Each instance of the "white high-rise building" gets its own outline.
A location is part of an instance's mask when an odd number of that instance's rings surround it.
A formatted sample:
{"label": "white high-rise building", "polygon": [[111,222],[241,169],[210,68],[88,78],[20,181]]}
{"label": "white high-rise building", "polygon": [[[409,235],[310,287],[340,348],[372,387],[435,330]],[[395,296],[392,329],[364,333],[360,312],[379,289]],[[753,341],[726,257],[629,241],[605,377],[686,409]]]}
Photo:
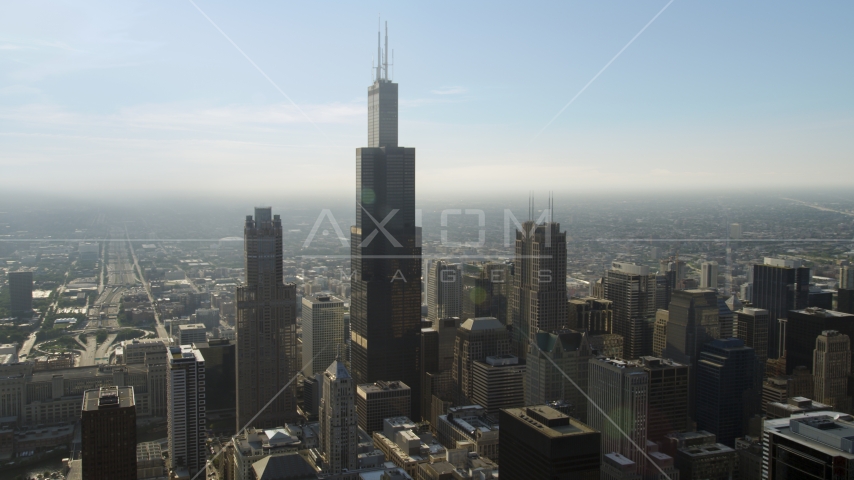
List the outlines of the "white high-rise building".
{"label": "white high-rise building", "polygon": [[840,266],[839,282],[838,287],[842,289],[854,289],[854,266]]}
{"label": "white high-rise building", "polygon": [[204,405],[205,391],[204,373],[205,361],[200,351],[193,346],[183,345],[178,347],[170,347],[167,393],[168,413],[167,417],[169,458],[173,469],[186,468],[192,476],[205,467],[206,458],[205,445],[206,435],[205,431],[206,417]]}
{"label": "white high-rise building", "polygon": [[345,343],[344,310],[344,301],[328,294],[318,294],[311,296],[307,296],[302,299],[302,363],[304,367],[312,362],[303,372],[307,377],[324,371],[336,358],[336,353]]}
{"label": "white high-rise building", "polygon": [[200,323],[195,324],[179,325],[178,330],[177,338],[175,339],[178,345],[191,345],[195,343],[202,343],[207,341],[205,324]]}
{"label": "white high-rise building", "polygon": [[450,264],[442,259],[433,263],[427,282],[427,291],[428,319],[432,321],[433,325],[437,325],[439,319],[461,316],[462,310],[462,273],[458,264]]}
{"label": "white high-rise building", "polygon": [[[590,401],[587,413],[588,425],[601,432],[601,452],[617,452],[635,462],[636,473],[643,474],[646,467],[646,457],[636,447],[646,445],[647,438],[649,387],[649,374],[640,363],[609,358],[590,359],[588,385]],[[613,420],[629,438],[620,433],[604,415],[610,415]]]}
{"label": "white high-rise building", "polygon": [[705,289],[717,289],[718,285],[718,263],[714,261],[701,263],[701,269],[700,288]]}
{"label": "white high-rise building", "polygon": [[323,374],[323,393],[319,409],[319,418],[320,422],[319,435],[320,447],[325,460],[324,473],[337,474],[346,469],[351,470],[358,468],[358,446],[359,440],[355,401],[355,395],[356,385],[339,356],[329,366]]}

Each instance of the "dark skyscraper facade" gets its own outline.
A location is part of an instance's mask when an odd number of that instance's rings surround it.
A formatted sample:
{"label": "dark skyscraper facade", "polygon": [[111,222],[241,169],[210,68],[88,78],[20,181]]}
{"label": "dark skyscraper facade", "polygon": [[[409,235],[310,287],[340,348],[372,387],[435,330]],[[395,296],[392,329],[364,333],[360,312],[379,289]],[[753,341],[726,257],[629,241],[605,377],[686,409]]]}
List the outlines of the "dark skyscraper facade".
{"label": "dark skyscraper facade", "polygon": [[[368,90],[368,146],[356,150],[356,225],[351,228],[351,252],[352,286],[350,315],[351,327],[351,373],[357,384],[371,383],[380,380],[399,380],[412,387],[412,397],[420,400],[419,356],[421,321],[421,249],[416,237],[415,214],[415,148],[398,147],[398,85],[389,80],[387,60],[378,68],[375,82]],[[413,401],[413,418],[420,418],[420,402]]]}
{"label": "dark skyscraper facade", "polygon": [[650,328],[654,322],[656,309],[656,278],[654,274],[650,274],[648,267],[613,261],[611,269],[607,271],[604,280],[604,297],[612,302],[613,314],[613,322],[612,333],[621,335],[624,341],[623,357],[627,359],[635,359],[652,352],[652,333]]}
{"label": "dark skyscraper facade", "polygon": [[136,452],[136,408],[133,387],[112,386],[84,391],[81,419],[82,478],[97,480],[131,480],[137,478]]}
{"label": "dark skyscraper facade", "polygon": [[565,326],[567,318],[566,271],[566,232],[561,232],[559,223],[548,221],[538,225],[533,221],[527,221],[522,224],[523,231],[516,232],[512,306],[513,314],[513,353],[522,359],[527,357],[529,343],[534,342],[538,331],[552,332]]}
{"label": "dark skyscraper facade", "polygon": [[800,261],[766,258],[763,265],[756,264],[753,268],[753,307],[769,310],[768,345],[768,358],[778,358],[783,355],[779,344],[786,341],[781,336],[781,329],[778,319],[787,317],[789,311],[807,308],[808,304],[810,269],[805,267],[801,267]]}
{"label": "dark skyscraper facade", "polygon": [[[245,263],[246,285],[237,288],[236,352],[237,362],[236,382],[237,396],[237,429],[239,430],[263,408],[296,374],[299,368],[297,354],[296,325],[296,285],[283,283],[282,225],[279,215],[272,216],[270,207],[255,208],[255,219],[247,215],[245,223]],[[251,423],[254,427],[277,427],[296,418],[295,384],[292,384]]]}
{"label": "dark skyscraper facade", "polygon": [[715,434],[719,442],[732,447],[736,438],[747,434],[748,420],[760,411],[761,369],[753,349],[745,346],[742,340],[731,338],[726,340],[714,340],[703,347],[697,369],[697,387],[696,418],[698,430],[705,430]]}
{"label": "dark skyscraper facade", "polygon": [[33,299],[32,295],[33,289],[33,273],[30,271],[21,271],[17,272],[12,272],[8,274],[10,297],[10,310],[13,316],[20,316],[31,317],[33,308]]}
{"label": "dark skyscraper facade", "polygon": [[508,308],[513,266],[509,263],[484,262],[462,264],[462,312],[460,318],[464,321],[470,318],[487,317],[493,317],[499,320],[503,325],[508,325]]}

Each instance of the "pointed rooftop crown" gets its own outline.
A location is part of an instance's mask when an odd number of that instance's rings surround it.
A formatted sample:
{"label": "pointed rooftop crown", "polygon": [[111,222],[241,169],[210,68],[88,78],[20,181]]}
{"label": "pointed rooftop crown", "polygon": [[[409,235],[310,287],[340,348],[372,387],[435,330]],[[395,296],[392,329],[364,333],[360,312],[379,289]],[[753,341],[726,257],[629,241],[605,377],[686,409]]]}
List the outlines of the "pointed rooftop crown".
{"label": "pointed rooftop crown", "polygon": [[336,360],[327,368],[326,372],[333,376],[335,380],[347,379],[352,378],[349,373],[340,356],[340,350],[336,356]]}

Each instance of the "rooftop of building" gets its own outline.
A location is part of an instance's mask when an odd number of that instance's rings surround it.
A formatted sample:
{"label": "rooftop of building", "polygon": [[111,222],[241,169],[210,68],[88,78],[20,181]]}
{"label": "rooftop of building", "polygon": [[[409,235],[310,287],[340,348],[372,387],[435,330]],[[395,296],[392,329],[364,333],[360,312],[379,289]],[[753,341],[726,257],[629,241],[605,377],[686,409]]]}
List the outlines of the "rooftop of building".
{"label": "rooftop of building", "polygon": [[587,434],[598,432],[587,425],[560,412],[546,405],[539,405],[520,408],[503,409],[502,412],[518,419],[540,432],[540,434],[545,435],[551,438],[556,438]]}
{"label": "rooftop of building", "polygon": [[805,397],[789,397],[786,403],[774,402],[769,402],[768,406],[787,411],[793,413],[799,413],[805,409],[818,410],[822,410],[826,411],[832,408],[832,406],[821,403]]}
{"label": "rooftop of building", "polygon": [[295,479],[316,478],[317,471],[306,461],[304,457],[296,453],[281,455],[267,456],[253,463],[252,466],[256,480],[280,480]]}
{"label": "rooftop of building", "polygon": [[570,330],[563,330],[556,333],[541,331],[536,333],[535,341],[540,350],[547,352],[551,352],[559,345],[562,351],[567,352],[571,352],[578,351],[584,343],[586,338],[586,332]]}
{"label": "rooftop of building", "polygon": [[444,420],[462,430],[469,435],[473,435],[482,436],[491,432],[498,432],[498,425],[491,416],[487,416],[485,409],[479,405],[470,405],[463,407],[451,407],[446,415],[438,415]]}
{"label": "rooftop of building", "polygon": [[472,331],[480,331],[500,329],[504,329],[506,328],[496,317],[477,317],[475,318],[470,318],[464,321],[460,326],[461,329]]}
{"label": "rooftop of building", "polygon": [[137,461],[139,462],[143,461],[158,460],[162,458],[162,448],[158,442],[145,442],[137,444]]}
{"label": "rooftop of building", "polygon": [[654,369],[662,369],[678,367],[686,367],[688,366],[674,361],[670,359],[651,356],[644,356],[640,358],[640,362],[645,368]]}
{"label": "rooftop of building", "polygon": [[854,314],[851,314],[832,310],[828,310],[816,307],[809,307],[804,309],[798,310],[793,310],[793,311],[801,314],[825,318],[854,318]]}
{"label": "rooftop of building", "polygon": [[172,362],[184,360],[189,361],[204,362],[203,356],[199,349],[190,345],[177,346],[169,347],[171,359]]}
{"label": "rooftop of building", "polygon": [[248,452],[250,449],[256,451],[264,449],[273,449],[287,447],[299,447],[302,443],[300,439],[296,434],[300,433],[304,434],[305,430],[292,431],[290,426],[264,430],[251,428],[247,429],[243,434],[234,437],[234,443],[241,452]]}
{"label": "rooftop of building", "polygon": [[635,368],[642,368],[643,366],[641,362],[637,360],[627,360],[619,358],[613,357],[598,357],[593,360],[600,362],[619,368],[624,368],[628,369]]}
{"label": "rooftop of building", "polygon": [[344,300],[337,297],[328,292],[324,292],[303,297],[302,303],[304,304],[308,303],[313,305],[318,304],[336,304],[340,303],[343,307]]}
{"label": "rooftop of building", "polygon": [[82,411],[93,411],[105,409],[133,407],[135,403],[133,387],[103,387],[99,389],[86,390],[84,394]]}
{"label": "rooftop of building", "polygon": [[59,375],[66,379],[84,378],[89,377],[108,376],[112,375],[113,370],[126,367],[124,366],[102,365],[87,366],[66,368],[33,372],[31,379],[32,382],[51,382],[54,376]]}
{"label": "rooftop of building", "polygon": [[636,464],[632,460],[616,452],[612,452],[604,455],[605,459],[611,463],[624,467],[634,466]]}
{"label": "rooftop of building", "polygon": [[366,393],[371,393],[389,391],[409,391],[411,388],[401,381],[376,381],[378,382],[358,385],[357,390]]}
{"label": "rooftop of building", "polygon": [[205,342],[194,342],[193,344],[196,348],[200,349],[222,347],[227,347],[235,345],[235,341],[223,338],[213,338]]}
{"label": "rooftop of building", "polygon": [[769,311],[765,309],[758,308],[752,307],[742,307],[742,309],[737,313],[741,313],[752,316],[761,315],[768,315]]}
{"label": "rooftop of building", "polygon": [[715,456],[732,452],[736,451],[735,450],[721,443],[715,443],[713,444],[709,444],[695,445],[682,448],[679,449],[680,454],[688,456],[692,458]]}
{"label": "rooftop of building", "polygon": [[818,411],[794,415],[793,417],[770,420],[765,420],[764,429],[811,448],[830,456],[841,456],[849,460],[854,460],[854,417],[844,413],[829,411]]}
{"label": "rooftop of building", "polygon": [[344,363],[340,358],[336,358],[329,366],[326,370],[326,373],[332,375],[334,380],[348,379],[352,378]]}
{"label": "rooftop of building", "polygon": [[195,324],[189,324],[179,325],[178,327],[179,331],[184,330],[205,330],[205,325],[201,323],[197,323]]}

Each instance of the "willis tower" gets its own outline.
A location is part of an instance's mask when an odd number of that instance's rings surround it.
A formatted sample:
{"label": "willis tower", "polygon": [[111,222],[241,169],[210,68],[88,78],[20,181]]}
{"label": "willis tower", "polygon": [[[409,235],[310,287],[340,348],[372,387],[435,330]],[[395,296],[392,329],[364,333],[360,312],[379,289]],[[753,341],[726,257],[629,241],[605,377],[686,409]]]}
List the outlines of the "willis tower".
{"label": "willis tower", "polygon": [[420,393],[419,358],[421,319],[421,249],[417,239],[415,221],[415,149],[398,146],[398,85],[388,79],[388,39],[386,26],[384,59],[378,32],[378,60],[375,82],[368,89],[368,146],[356,149],[356,225],[351,228],[351,373],[358,384],[398,380],[410,387],[412,394],[412,418],[420,419]]}

